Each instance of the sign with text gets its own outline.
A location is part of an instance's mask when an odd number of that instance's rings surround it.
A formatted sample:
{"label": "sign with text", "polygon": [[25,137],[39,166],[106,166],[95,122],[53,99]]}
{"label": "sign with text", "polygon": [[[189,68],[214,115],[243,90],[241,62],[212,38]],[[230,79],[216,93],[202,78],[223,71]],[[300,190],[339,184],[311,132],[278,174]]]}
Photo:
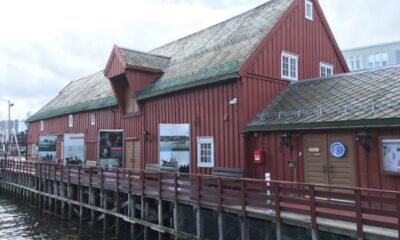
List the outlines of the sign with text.
{"label": "sign with text", "polygon": [[39,136],[38,153],[38,160],[41,162],[47,162],[56,163],[57,161],[57,151],[56,153],[57,136]]}

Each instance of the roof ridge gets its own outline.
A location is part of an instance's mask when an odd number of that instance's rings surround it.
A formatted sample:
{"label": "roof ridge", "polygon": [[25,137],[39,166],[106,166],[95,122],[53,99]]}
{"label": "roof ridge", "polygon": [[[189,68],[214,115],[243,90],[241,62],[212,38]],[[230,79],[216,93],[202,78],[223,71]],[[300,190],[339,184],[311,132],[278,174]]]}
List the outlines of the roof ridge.
{"label": "roof ridge", "polygon": [[268,1],[264,3],[257,6],[246,11],[231,17],[225,20],[212,25],[205,28],[199,30],[195,32],[177,39],[164,44],[149,51],[149,52],[153,52],[162,48],[169,45],[182,40],[190,37],[207,30],[216,26],[225,24],[225,23],[230,21],[241,16],[253,11],[257,9],[273,3],[274,2],[278,0],[266,0]]}
{"label": "roof ridge", "polygon": [[134,49],[120,46],[118,44],[117,46],[116,44],[117,48],[129,51],[140,53],[153,56],[158,57],[164,58],[171,59],[171,57],[161,55],[152,53],[151,52],[147,52]]}
{"label": "roof ridge", "polygon": [[365,73],[388,69],[393,68],[400,68],[400,64],[394,64],[396,65],[392,65],[376,68],[370,69],[366,69],[355,71],[350,72],[346,73],[342,73],[334,75],[327,77],[319,77],[301,80],[292,83],[291,85],[299,85],[315,81],[323,81],[336,79],[344,77],[356,75]]}

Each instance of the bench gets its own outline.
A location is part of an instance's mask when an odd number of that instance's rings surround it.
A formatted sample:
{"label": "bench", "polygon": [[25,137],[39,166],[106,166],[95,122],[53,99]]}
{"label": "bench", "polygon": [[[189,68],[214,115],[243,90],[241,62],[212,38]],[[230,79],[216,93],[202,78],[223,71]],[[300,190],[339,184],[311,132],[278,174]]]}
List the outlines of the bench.
{"label": "bench", "polygon": [[215,168],[215,166],[212,170],[212,175],[217,176],[226,177],[230,177],[243,178],[244,176],[244,170],[239,168]]}

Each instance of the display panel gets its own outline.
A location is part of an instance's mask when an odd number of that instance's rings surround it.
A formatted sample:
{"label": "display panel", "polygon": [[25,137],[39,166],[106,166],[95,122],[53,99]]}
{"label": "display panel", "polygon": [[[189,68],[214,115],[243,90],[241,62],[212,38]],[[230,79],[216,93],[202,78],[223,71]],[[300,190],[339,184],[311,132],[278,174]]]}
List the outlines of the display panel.
{"label": "display panel", "polygon": [[381,142],[381,154],[382,168],[383,172],[396,174],[400,174],[400,139],[382,139]]}
{"label": "display panel", "polygon": [[190,124],[159,124],[159,158],[160,168],[172,169],[184,173],[189,173],[190,169]]}
{"label": "display panel", "polygon": [[41,136],[39,137],[38,152],[38,158],[40,162],[45,162],[56,163],[57,161],[57,155],[56,148],[57,140],[57,136]]}
{"label": "display panel", "polygon": [[73,134],[64,134],[63,153],[63,157],[65,165],[66,164],[72,164],[83,165],[85,162],[85,151],[84,134],[82,133],[77,133]]}
{"label": "display panel", "polygon": [[123,167],[123,154],[124,150],[123,145],[123,130],[103,130],[99,132],[99,161],[98,165],[102,167]]}

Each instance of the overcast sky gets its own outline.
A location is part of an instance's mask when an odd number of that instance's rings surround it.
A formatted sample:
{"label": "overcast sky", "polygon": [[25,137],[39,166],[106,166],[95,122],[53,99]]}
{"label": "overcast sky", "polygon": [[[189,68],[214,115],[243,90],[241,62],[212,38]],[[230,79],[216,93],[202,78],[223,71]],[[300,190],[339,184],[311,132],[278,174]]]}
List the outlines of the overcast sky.
{"label": "overcast sky", "polygon": [[[0,99],[12,99],[15,105],[12,109],[12,118],[25,118],[28,112],[34,113],[56,96],[61,89],[71,81],[103,69],[114,44],[140,50],[146,51],[214,24],[264,3],[266,0],[119,0],[108,1],[96,0],[13,0],[1,2],[0,27]],[[400,0],[319,0],[339,45],[343,49],[366,45],[400,40]],[[7,117],[7,103],[0,101],[0,120]]]}

